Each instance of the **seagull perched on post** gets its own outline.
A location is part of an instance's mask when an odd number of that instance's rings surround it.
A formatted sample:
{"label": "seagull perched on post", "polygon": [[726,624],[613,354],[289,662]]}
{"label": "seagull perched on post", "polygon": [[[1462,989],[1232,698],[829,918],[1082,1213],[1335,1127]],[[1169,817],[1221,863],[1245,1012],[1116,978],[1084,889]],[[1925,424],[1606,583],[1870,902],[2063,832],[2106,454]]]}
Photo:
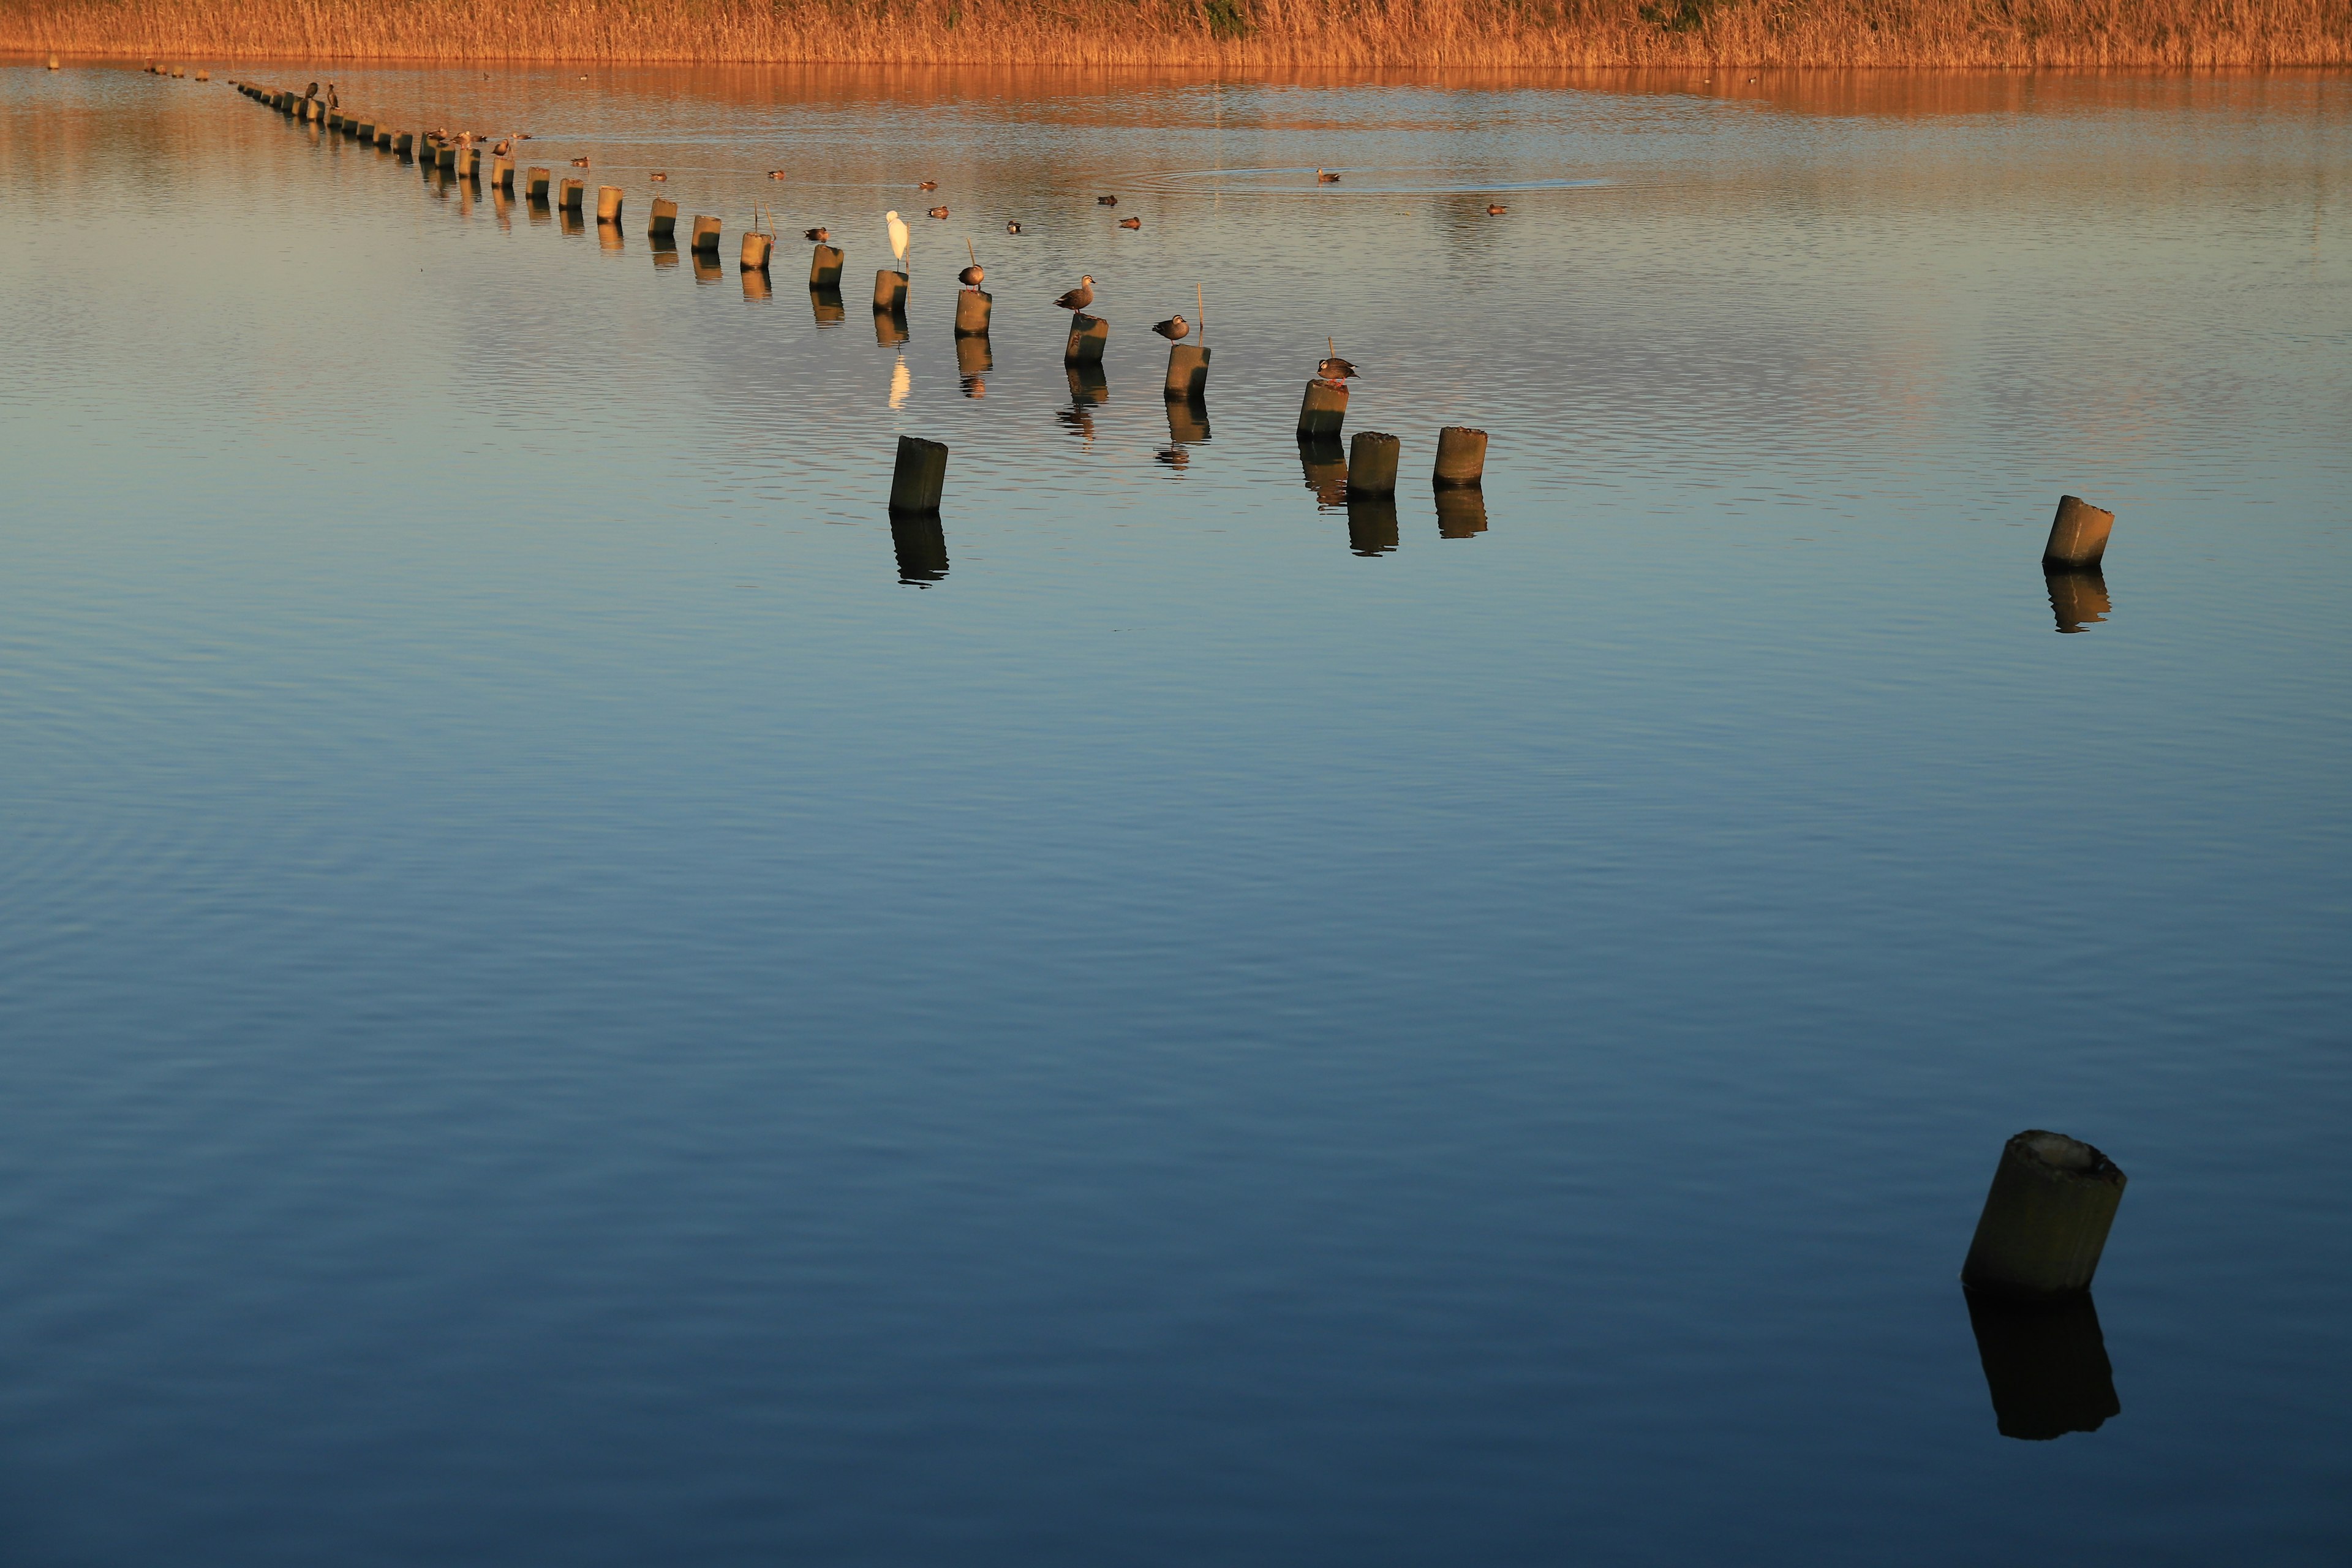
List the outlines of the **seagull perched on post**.
{"label": "seagull perched on post", "polygon": [[894,256],[901,264],[905,261],[910,237],[909,229],[896,210],[886,213],[886,224]]}

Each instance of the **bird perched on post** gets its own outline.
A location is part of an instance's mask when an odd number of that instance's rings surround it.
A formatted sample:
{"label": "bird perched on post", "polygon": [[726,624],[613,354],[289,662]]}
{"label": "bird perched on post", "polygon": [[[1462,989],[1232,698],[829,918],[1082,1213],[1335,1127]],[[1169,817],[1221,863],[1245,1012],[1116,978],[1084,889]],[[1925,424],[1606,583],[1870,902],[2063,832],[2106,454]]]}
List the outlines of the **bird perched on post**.
{"label": "bird perched on post", "polygon": [[888,236],[895,258],[904,264],[911,232],[896,211],[892,210],[885,214]]}
{"label": "bird perched on post", "polygon": [[1131,216],[1118,221],[1118,226],[1129,230],[1139,230],[1142,226],[1140,218]]}
{"label": "bird perched on post", "polygon": [[1083,275],[1080,287],[1066,292],[1055,300],[1057,308],[1075,311],[1083,310],[1092,302],[1094,297],[1092,288],[1094,281],[1090,275]]}
{"label": "bird perched on post", "polygon": [[929,209],[928,216],[934,219],[944,220],[950,216],[950,209],[946,206],[942,205]]}
{"label": "bird perched on post", "polygon": [[1360,374],[1351,362],[1338,356],[1332,340],[1327,338],[1328,357],[1319,362],[1317,368],[1318,377],[1332,384],[1343,384],[1346,379],[1357,377]]}
{"label": "bird perched on post", "polygon": [[1326,171],[1318,166],[1316,173],[1318,183],[1340,183],[1340,177],[1339,174]]}
{"label": "bird perched on post", "polygon": [[804,230],[804,237],[813,242],[824,243],[829,239],[829,230],[824,226],[817,226]]}
{"label": "bird perched on post", "polygon": [[1179,314],[1154,324],[1150,330],[1171,342],[1181,340],[1190,334],[1191,327],[1182,315]]}
{"label": "bird perched on post", "polygon": [[967,287],[977,288],[984,279],[984,269],[975,263],[963,269],[959,275],[959,281]]}
{"label": "bird perched on post", "polygon": [[1097,199],[1098,205],[1106,206],[1116,206],[1119,199],[1114,195],[1098,195]]}

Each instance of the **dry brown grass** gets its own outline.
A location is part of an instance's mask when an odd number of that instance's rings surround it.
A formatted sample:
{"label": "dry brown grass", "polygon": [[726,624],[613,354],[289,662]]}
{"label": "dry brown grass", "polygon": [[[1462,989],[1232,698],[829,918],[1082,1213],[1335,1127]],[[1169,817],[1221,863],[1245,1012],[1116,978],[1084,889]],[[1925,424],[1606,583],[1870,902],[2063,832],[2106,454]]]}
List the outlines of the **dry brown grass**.
{"label": "dry brown grass", "polygon": [[626,63],[796,62],[1193,67],[1241,72],[1307,67],[1445,68],[1629,66],[2208,68],[2352,64],[2352,5],[2346,0],[0,0],[0,51],[112,58],[576,61]]}

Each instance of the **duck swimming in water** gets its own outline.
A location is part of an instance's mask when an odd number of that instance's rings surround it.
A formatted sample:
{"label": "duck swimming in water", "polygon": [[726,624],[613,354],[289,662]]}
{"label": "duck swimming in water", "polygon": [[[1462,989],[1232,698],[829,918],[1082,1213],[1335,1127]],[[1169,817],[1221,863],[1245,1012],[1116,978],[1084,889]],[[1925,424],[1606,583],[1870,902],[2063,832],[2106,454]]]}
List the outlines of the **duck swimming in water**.
{"label": "duck swimming in water", "polygon": [[1123,229],[1131,230],[1139,230],[1142,226],[1140,218],[1131,216],[1118,221],[1118,226]]}
{"label": "duck swimming in water", "polygon": [[810,227],[804,231],[804,237],[812,242],[824,243],[829,239],[829,230],[824,226]]}

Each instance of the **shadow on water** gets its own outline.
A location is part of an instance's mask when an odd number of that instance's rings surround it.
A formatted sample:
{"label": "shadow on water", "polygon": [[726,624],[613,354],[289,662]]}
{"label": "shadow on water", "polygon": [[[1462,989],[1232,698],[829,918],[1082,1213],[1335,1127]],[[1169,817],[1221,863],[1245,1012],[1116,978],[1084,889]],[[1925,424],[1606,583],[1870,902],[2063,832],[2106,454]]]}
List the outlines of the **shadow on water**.
{"label": "shadow on water", "polygon": [[1485,532],[1489,525],[1482,489],[1475,487],[1444,487],[1435,490],[1435,507],[1439,535],[1444,539],[1468,539]]}
{"label": "shadow on water", "polygon": [[2105,621],[2113,608],[2102,572],[2094,569],[2085,571],[2045,570],[2043,577],[2059,634],[2081,633],[2091,625]]}
{"label": "shadow on water", "polygon": [[891,530],[901,583],[920,587],[944,580],[950,568],[942,524],[937,515],[892,515]]}
{"label": "shadow on water", "polygon": [[2121,1411],[2095,1307],[2088,1292],[2053,1303],[2008,1301],[1976,1291],[1964,1291],[2000,1434],[2022,1440],[2045,1441],[2075,1432],[2093,1432]]}

